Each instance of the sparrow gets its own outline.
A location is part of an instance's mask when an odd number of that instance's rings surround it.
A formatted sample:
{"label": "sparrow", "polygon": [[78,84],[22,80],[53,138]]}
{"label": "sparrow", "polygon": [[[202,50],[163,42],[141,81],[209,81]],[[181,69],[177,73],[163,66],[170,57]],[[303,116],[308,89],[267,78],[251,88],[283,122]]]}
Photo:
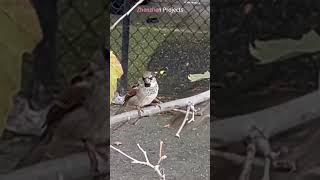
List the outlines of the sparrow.
{"label": "sparrow", "polygon": [[152,104],[155,101],[158,94],[159,88],[156,78],[150,71],[146,71],[138,81],[138,83],[133,86],[132,86],[131,90],[129,90],[125,97],[124,102],[124,106],[127,107],[134,107],[138,108],[139,112],[140,115],[141,113],[141,108],[148,105]]}
{"label": "sparrow", "polygon": [[45,123],[41,127],[46,129],[42,136],[42,139],[46,138],[45,142],[49,140],[52,136],[52,132],[61,121],[64,116],[69,113],[83,105],[90,91],[90,84],[87,80],[88,77],[92,75],[91,64],[87,64],[80,72],[80,73],[76,75],[71,79],[69,84],[67,88],[63,92],[63,93],[57,96],[47,114]]}
{"label": "sparrow", "polygon": [[[89,139],[96,142],[94,135],[98,130],[101,130],[102,126],[106,123],[107,117],[107,109],[108,105],[107,98],[107,76],[105,71],[100,70],[97,64],[89,63],[80,73],[71,80],[71,88],[62,95],[51,109],[52,113],[48,113],[47,120],[48,127],[52,124],[56,124],[60,127],[53,131],[58,136],[66,138]],[[54,110],[55,109],[60,109],[60,111]]]}
{"label": "sparrow", "polygon": [[[46,138],[45,142],[40,144],[25,161],[27,164],[44,159],[48,159],[48,156],[59,157],[74,151],[80,151],[85,146],[91,155],[99,153],[100,152],[92,152],[94,148],[91,147],[108,143],[109,129],[107,119],[108,119],[107,80],[106,70],[95,64],[89,62],[82,70],[82,71],[71,79],[69,87],[61,94],[53,104],[47,115],[46,121],[44,125],[47,129],[47,133],[43,136],[50,138]],[[95,163],[95,161],[91,156],[90,160]]]}

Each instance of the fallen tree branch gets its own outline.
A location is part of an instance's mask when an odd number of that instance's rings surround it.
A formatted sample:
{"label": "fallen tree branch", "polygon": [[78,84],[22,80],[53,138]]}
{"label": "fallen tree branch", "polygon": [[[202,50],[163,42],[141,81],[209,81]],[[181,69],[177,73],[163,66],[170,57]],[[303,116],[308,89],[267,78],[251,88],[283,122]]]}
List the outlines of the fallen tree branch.
{"label": "fallen tree branch", "polygon": [[[222,158],[226,160],[232,161],[234,163],[238,165],[245,163],[247,157],[239,155],[234,153],[218,151],[219,150],[211,150],[211,151],[210,155]],[[255,157],[253,160],[252,164],[256,166],[263,167],[264,167],[264,162],[261,158]]]}
{"label": "fallen tree branch", "polygon": [[[218,151],[219,150],[211,150],[210,155],[218,157],[231,161],[236,164],[239,165],[246,163],[246,159],[247,157],[239,155],[234,153]],[[271,168],[274,169],[279,169],[287,171],[294,171],[295,169],[295,164],[290,164],[281,160],[278,160],[271,164]],[[258,157],[254,157],[251,164],[262,168],[265,167],[265,160]],[[287,163],[285,164],[278,164],[280,163]],[[284,168],[285,167],[287,168]]]}
{"label": "fallen tree branch", "polygon": [[248,136],[250,132],[250,128],[256,127],[262,130],[264,135],[268,138],[290,129],[309,122],[314,119],[320,116],[320,95],[319,91],[317,91],[295,99],[286,103],[256,112],[244,115],[237,116],[211,122],[211,125],[213,129],[213,138],[214,146],[226,145],[235,142],[239,142],[243,140]]}
{"label": "fallen tree branch", "polygon": [[[59,177],[65,179],[78,179],[92,176],[92,171],[89,158],[87,153],[77,153],[79,154],[74,154],[66,157],[39,163],[34,165],[11,172],[7,174],[0,175],[0,180],[22,180],[20,179],[29,180],[44,180],[42,179],[51,180],[57,180]],[[100,157],[98,157],[99,171],[104,172],[108,170],[108,166],[106,162]]]}
{"label": "fallen tree branch", "polygon": [[[151,106],[149,107],[143,108],[141,114],[142,117],[149,116],[158,113],[172,110],[178,108],[185,108],[188,104],[188,102],[192,102],[195,105],[208,100],[210,99],[210,90],[204,92],[197,95],[186,98],[176,100],[164,103],[159,104],[160,107]],[[128,120],[140,117],[138,111],[134,110],[136,111],[131,111],[115,115],[110,117],[110,126],[111,126],[117,123]]]}
{"label": "fallen tree branch", "polygon": [[165,180],[166,178],[165,173],[164,175],[164,170],[160,168],[160,164],[162,160],[166,159],[167,157],[166,155],[162,155],[163,141],[160,140],[159,158],[158,163],[155,165],[151,164],[147,155],[146,151],[143,149],[141,147],[138,143],[137,145],[138,147],[143,154],[145,158],[145,161],[140,161],[128,155],[119,149],[114,147],[115,146],[110,145],[110,149],[111,148],[115,150],[121,154],[125,156],[131,160],[133,161],[131,163],[135,164],[139,164],[147,166],[151,168],[156,172],[160,179],[161,180]]}

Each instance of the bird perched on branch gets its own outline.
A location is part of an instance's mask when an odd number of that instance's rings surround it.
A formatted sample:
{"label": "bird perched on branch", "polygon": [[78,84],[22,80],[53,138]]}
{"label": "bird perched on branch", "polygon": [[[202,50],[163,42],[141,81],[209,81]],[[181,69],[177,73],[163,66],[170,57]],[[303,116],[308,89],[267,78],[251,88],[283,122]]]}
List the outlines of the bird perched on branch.
{"label": "bird perched on branch", "polygon": [[159,88],[156,78],[150,71],[146,71],[139,80],[138,83],[133,86],[128,92],[125,97],[124,103],[124,107],[134,107],[138,108],[139,112],[140,115],[141,113],[141,107],[143,107],[151,104],[155,101],[158,94]]}
{"label": "bird perched on branch", "polygon": [[[57,102],[56,105],[61,109],[63,109],[61,113],[64,113],[62,117],[55,117],[59,113],[49,113],[47,119],[48,125],[55,118],[56,124],[63,128],[65,127],[69,129],[67,130],[58,131],[60,128],[54,131],[56,135],[63,136],[79,138],[85,138],[96,142],[94,135],[97,130],[101,129],[105,123],[107,119],[107,109],[108,105],[107,98],[107,79],[105,70],[101,70],[96,64],[89,63],[80,73],[71,80],[71,87],[69,91],[67,90]],[[104,137],[105,140],[108,137]],[[50,117],[51,114],[53,117]]]}
{"label": "bird perched on branch", "polygon": [[[106,66],[99,66],[90,62],[82,70],[79,74],[72,78],[70,85],[53,104],[47,115],[47,120],[45,124],[47,128],[49,139],[45,138],[45,143],[40,144],[39,148],[35,149],[31,156],[26,161],[31,161],[31,163],[40,159],[47,158],[45,154],[50,154],[50,156],[57,157],[76,151],[80,151],[83,146],[88,144],[88,142],[94,145],[108,144],[109,130],[107,121],[108,117],[107,82],[107,77],[105,69]],[[92,151],[91,147],[88,151]],[[96,154],[96,152],[90,152],[92,153]]]}

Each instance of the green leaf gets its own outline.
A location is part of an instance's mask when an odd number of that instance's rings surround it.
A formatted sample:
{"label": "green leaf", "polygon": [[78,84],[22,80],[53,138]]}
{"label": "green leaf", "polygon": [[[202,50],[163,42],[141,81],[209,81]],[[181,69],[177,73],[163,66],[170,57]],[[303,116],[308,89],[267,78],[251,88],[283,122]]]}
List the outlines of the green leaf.
{"label": "green leaf", "polygon": [[205,79],[210,79],[210,75],[209,71],[204,72],[206,73],[200,74],[190,74],[188,75],[188,79],[192,82],[199,81]]}
{"label": "green leaf", "polygon": [[111,102],[113,97],[117,89],[117,83],[118,79],[122,76],[123,72],[122,66],[121,65],[119,61],[112,51],[110,53],[110,104]]}
{"label": "green leaf", "polygon": [[303,36],[300,40],[286,39],[275,40],[265,41],[255,41],[256,47],[256,49],[251,46],[250,47],[249,46],[251,55],[252,55],[261,61],[260,63],[263,64],[269,63],[290,58],[306,53],[313,53],[319,51],[320,51],[320,38],[318,34],[314,31],[313,30]]}
{"label": "green leaf", "polygon": [[20,87],[21,70],[22,58],[22,54],[25,52],[31,52],[36,45],[41,39],[41,30],[36,13],[29,1],[25,0],[18,1],[6,0],[2,0],[0,3],[0,20],[1,24],[0,33],[0,97],[1,100],[0,105],[0,135],[1,135],[5,127],[8,114],[12,105],[12,97],[19,91]]}

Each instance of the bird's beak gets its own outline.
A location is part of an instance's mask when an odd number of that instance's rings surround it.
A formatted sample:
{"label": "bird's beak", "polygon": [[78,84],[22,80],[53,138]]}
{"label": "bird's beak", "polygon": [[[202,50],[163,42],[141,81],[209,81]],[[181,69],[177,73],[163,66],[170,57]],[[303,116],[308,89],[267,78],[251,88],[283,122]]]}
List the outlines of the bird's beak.
{"label": "bird's beak", "polygon": [[144,81],[145,88],[146,87],[150,87],[151,85],[151,80],[149,78],[145,78]]}

